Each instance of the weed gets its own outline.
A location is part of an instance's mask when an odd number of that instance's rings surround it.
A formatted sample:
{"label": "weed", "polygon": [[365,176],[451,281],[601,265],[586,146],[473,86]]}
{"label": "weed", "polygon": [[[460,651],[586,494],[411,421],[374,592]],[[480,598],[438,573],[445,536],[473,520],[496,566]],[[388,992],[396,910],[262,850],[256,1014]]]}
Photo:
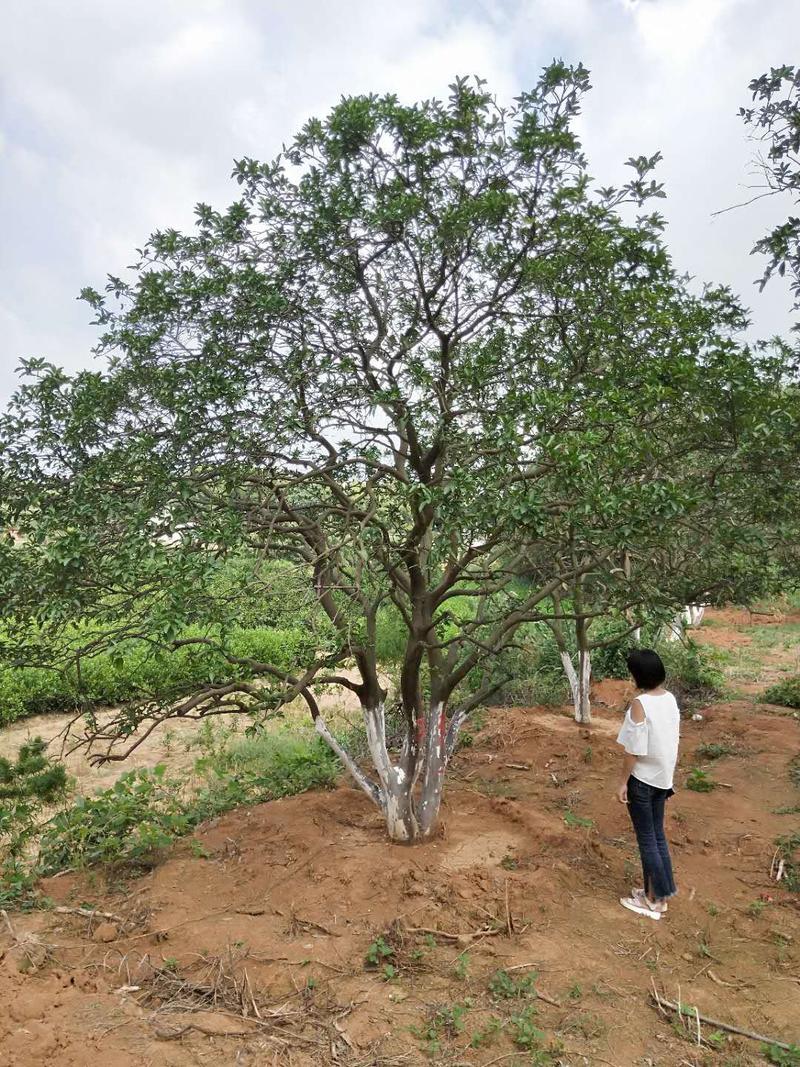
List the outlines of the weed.
{"label": "weed", "polygon": [[588,764],[592,762],[593,756],[593,750],[591,745],[588,745],[585,749],[582,758],[584,763]]}
{"label": "weed", "polygon": [[717,784],[706,772],[699,768],[695,767],[690,772],[686,780],[686,787],[691,790],[704,793],[713,791]]}
{"label": "weed", "polygon": [[753,917],[759,917],[763,913],[767,906],[767,901],[758,898],[750,903],[747,908],[747,913]]}
{"label": "weed", "polygon": [[519,863],[517,859],[510,855],[506,855],[500,862],[500,866],[507,870],[513,871],[518,869]]}
{"label": "weed", "polygon": [[496,1000],[509,999],[532,998],[536,996],[535,983],[538,976],[537,971],[518,977],[513,976],[507,971],[502,969],[495,972],[490,978],[488,984],[488,989],[492,997]]}
{"label": "weed", "polygon": [[511,1016],[509,1020],[513,1043],[521,1048],[532,1050],[537,1048],[546,1038],[546,1034],[536,1026],[533,1020],[536,1015],[536,1009],[533,1005],[529,1005],[519,1013]]}
{"label": "weed", "polygon": [[573,1000],[580,1000],[583,994],[580,984],[575,983],[568,992],[568,997]]}
{"label": "weed", "polygon": [[393,947],[387,942],[383,936],[379,936],[368,947],[365,957],[365,962],[368,967],[377,968],[396,955]]}
{"label": "weed", "polygon": [[595,825],[593,819],[579,816],[575,814],[570,810],[567,810],[564,815],[564,823],[569,827],[574,828],[578,828],[578,827],[590,829]]}
{"label": "weed", "polygon": [[495,1016],[491,1016],[486,1026],[472,1033],[470,1041],[470,1047],[475,1048],[481,1048],[486,1046],[492,1042],[498,1033],[502,1032],[504,1024],[502,1020]]}
{"label": "weed", "polygon": [[468,978],[470,962],[468,953],[464,952],[458,956],[453,968],[455,977],[463,981]]}
{"label": "weed", "polygon": [[587,1040],[593,1040],[603,1035],[606,1031],[606,1025],[596,1014],[588,1012],[581,1012],[570,1020],[567,1029],[573,1032],[579,1033]]}
{"label": "weed", "polygon": [[775,1067],[800,1067],[800,1046],[793,1045],[788,1049],[784,1049],[777,1045],[773,1044],[762,1044],[761,1051],[769,1063],[775,1065]]}
{"label": "weed", "polygon": [[737,751],[734,746],[725,743],[715,742],[703,743],[697,748],[696,753],[697,758],[714,761],[725,756],[735,755]]}
{"label": "weed", "polygon": [[709,915],[713,917],[717,916],[719,913],[719,908],[713,902],[708,904],[707,909]]}
{"label": "weed", "polygon": [[437,1055],[441,1050],[442,1042],[445,1037],[456,1037],[465,1030],[465,1018],[473,1004],[470,1000],[466,1000],[462,1003],[433,1007],[424,1026],[410,1028],[412,1034],[425,1043],[427,1053],[431,1056]]}

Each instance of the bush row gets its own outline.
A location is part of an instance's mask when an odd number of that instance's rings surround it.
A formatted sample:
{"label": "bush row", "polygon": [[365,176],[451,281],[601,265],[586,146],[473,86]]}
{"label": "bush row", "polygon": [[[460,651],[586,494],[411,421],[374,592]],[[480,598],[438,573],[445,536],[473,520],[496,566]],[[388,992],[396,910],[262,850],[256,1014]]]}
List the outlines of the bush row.
{"label": "bush row", "polygon": [[[128,639],[111,650],[80,660],[81,685],[79,689],[76,668],[71,666],[62,671],[33,667],[0,667],[0,726],[35,713],[69,710],[81,707],[84,703],[115,704],[143,697],[155,691],[181,693],[207,682],[220,682],[253,675],[247,667],[232,664],[223,654],[206,645],[189,645],[170,651],[143,640]],[[225,635],[223,646],[234,657],[272,663],[281,668],[290,669],[316,652],[311,631],[299,629],[238,628]],[[210,637],[217,641],[219,635],[195,625],[184,632],[183,638]]]}

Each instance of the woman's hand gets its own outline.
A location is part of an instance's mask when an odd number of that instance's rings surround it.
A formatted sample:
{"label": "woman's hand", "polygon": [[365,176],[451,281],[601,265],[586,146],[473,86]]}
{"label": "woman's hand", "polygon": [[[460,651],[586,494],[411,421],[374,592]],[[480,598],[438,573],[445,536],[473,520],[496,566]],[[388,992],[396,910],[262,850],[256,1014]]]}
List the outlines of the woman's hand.
{"label": "woman's hand", "polygon": [[621,782],[616,793],[616,797],[619,802],[626,805],[628,800],[627,789],[627,779]]}

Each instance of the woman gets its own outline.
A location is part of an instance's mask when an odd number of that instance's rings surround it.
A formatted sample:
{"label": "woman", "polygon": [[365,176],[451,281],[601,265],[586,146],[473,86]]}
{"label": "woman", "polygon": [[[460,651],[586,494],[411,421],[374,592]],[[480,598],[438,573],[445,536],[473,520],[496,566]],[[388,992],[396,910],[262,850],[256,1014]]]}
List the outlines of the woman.
{"label": "woman", "polygon": [[667,900],[676,893],[668,845],[664,831],[665,802],[673,793],[673,777],[678,754],[680,715],[676,699],[662,686],[666,676],[663,663],[655,650],[639,649],[628,654],[627,666],[640,692],[630,705],[617,738],[625,750],[621,781],[616,795],[619,802],[627,804],[638,842],[644,878],[643,888],[633,888],[630,897],[621,898],[620,903],[629,910],[657,920],[667,911]]}

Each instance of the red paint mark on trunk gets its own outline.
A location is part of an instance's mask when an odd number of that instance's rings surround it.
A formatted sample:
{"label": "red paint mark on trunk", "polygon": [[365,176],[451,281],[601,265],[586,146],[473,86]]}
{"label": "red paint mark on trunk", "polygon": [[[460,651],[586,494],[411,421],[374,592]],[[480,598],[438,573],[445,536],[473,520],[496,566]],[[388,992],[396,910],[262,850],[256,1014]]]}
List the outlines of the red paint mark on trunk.
{"label": "red paint mark on trunk", "polygon": [[416,731],[417,743],[420,747],[424,740],[426,733],[426,728],[425,717],[421,715],[418,715],[416,725]]}

